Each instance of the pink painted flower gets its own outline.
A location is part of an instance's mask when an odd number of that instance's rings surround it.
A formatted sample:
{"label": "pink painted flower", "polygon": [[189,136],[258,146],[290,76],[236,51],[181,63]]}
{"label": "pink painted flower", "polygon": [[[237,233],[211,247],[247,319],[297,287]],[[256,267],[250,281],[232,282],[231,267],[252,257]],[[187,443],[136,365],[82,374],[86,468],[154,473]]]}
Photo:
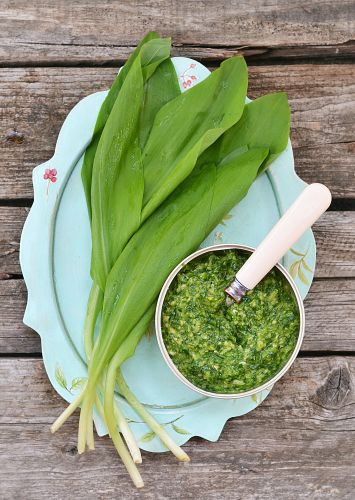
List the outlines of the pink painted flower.
{"label": "pink painted flower", "polygon": [[195,75],[190,74],[191,70],[191,69],[196,67],[196,63],[191,63],[179,77],[180,80],[184,89],[190,88],[198,79],[199,78]]}
{"label": "pink painted flower", "polygon": [[45,169],[45,171],[43,175],[43,179],[47,181],[46,190],[46,195],[48,198],[49,187],[51,183],[55,183],[57,180],[57,170],[53,168],[54,169]]}
{"label": "pink painted flower", "polygon": [[54,183],[57,181],[57,170],[55,169],[45,169],[45,174],[44,172],[43,178],[46,180],[48,180]]}

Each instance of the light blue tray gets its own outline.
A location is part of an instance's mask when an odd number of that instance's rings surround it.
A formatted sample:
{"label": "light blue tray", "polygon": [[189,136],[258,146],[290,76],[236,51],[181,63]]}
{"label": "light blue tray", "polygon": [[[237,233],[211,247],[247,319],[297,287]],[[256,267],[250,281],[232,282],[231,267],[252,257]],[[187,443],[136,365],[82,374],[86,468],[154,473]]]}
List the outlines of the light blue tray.
{"label": "light blue tray", "polygon": [[[82,335],[87,299],[91,284],[89,273],[91,245],[88,216],[80,176],[83,154],[92,134],[97,114],[107,92],[99,92],[86,97],[75,106],[66,118],[59,135],[54,155],[50,160],[36,167],[33,172],[34,202],[25,224],[21,238],[20,261],[28,292],[28,301],[23,322],[38,332],[41,337],[44,363],[52,385],[63,398],[70,403],[78,392],[87,374],[83,348]],[[264,391],[253,397],[230,400],[213,399],[199,396],[177,380],[163,360],[159,351],[153,325],[138,347],[134,356],[124,364],[123,371],[128,383],[139,398],[166,427],[177,443],[184,444],[191,436],[199,436],[212,441],[217,440],[227,419],[244,414],[254,409],[270,392]],[[292,149],[290,142],[286,150],[252,186],[246,198],[232,210],[207,238],[203,246],[219,243],[236,243],[256,246],[306,185],[295,173]],[[313,278],[316,256],[315,240],[309,229],[285,257],[283,263],[294,277],[303,298],[306,296]],[[207,77],[210,72],[198,62],[185,58],[172,58],[183,91]],[[122,405],[142,449],[155,452],[166,451],[158,440],[123,400]],[[103,435],[107,431],[97,415],[95,421],[98,434]],[[140,377],[134,376],[138,369]]]}

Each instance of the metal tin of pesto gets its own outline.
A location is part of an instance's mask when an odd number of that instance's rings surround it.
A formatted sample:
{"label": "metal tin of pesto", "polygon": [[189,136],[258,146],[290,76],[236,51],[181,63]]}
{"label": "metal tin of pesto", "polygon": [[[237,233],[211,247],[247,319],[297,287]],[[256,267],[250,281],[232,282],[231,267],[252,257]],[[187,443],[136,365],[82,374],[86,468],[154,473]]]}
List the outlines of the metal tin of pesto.
{"label": "metal tin of pesto", "polygon": [[163,286],[158,299],[155,316],[155,325],[158,344],[164,359],[169,367],[181,382],[196,392],[209,397],[224,399],[236,399],[254,395],[263,390],[271,388],[288,370],[293,363],[299,351],[304,337],[305,321],[305,316],[303,302],[297,287],[287,270],[279,263],[275,266],[282,274],[291,286],[299,312],[299,330],[296,344],[292,353],[285,365],[269,380],[262,384],[244,392],[232,393],[225,393],[210,392],[195,385],[182,374],[172,360],[167,349],[163,338],[162,325],[162,313],[165,297],[172,283],[179,272],[190,262],[205,254],[228,250],[239,250],[252,253],[255,249],[248,246],[232,244],[223,244],[219,245],[215,245],[201,249],[188,256],[180,263],[175,268],[168,277]]}

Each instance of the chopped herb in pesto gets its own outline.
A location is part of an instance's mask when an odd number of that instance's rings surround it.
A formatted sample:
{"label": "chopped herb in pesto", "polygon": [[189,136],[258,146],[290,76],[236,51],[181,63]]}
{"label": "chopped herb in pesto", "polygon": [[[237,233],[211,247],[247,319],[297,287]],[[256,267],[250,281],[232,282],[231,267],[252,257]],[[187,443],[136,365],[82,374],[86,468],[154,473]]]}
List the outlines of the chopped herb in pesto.
{"label": "chopped herb in pesto", "polygon": [[181,373],[196,386],[205,390],[218,393],[237,393],[252,389],[268,381],[286,364],[292,353],[297,341],[299,329],[299,311],[291,286],[278,269],[272,270],[257,286],[244,297],[240,304],[234,304],[230,307],[226,307],[224,289],[233,279],[235,274],[247,258],[247,253],[233,250],[226,250],[204,255],[200,258],[191,262],[180,271],[171,285],[164,302],[162,317],[162,331],[165,344],[171,358]]}

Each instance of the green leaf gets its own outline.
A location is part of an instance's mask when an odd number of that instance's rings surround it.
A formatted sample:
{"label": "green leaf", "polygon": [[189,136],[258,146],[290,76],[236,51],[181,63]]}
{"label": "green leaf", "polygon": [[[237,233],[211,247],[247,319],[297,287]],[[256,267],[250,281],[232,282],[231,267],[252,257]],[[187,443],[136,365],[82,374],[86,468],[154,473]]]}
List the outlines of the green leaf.
{"label": "green leaf", "polygon": [[149,32],[141,41],[119,72],[108,93],[100,109],[96,123],[92,140],[85,153],[81,174],[90,218],[91,220],[91,194],[92,172],[96,152],[102,132],[128,73],[134,62],[140,55],[143,69],[146,72],[146,80],[153,74],[158,64],[169,57],[170,53],[170,46],[171,42],[169,38],[162,39],[154,32]]}
{"label": "green leaf", "polygon": [[172,427],[176,433],[184,435],[187,435],[192,434],[190,432],[182,428],[177,426],[176,424],[172,424]]}
{"label": "green leaf", "polygon": [[140,147],[143,150],[153,126],[156,115],[162,107],[180,94],[180,89],[174,66],[170,59],[167,59],[158,66],[154,73],[145,84],[143,102],[140,114],[140,129],[139,133],[140,139]]}
{"label": "green leaf", "polygon": [[245,101],[247,85],[247,69],[244,59],[240,57],[234,57],[223,62],[221,66],[204,80],[164,106],[156,116],[152,130],[143,153],[145,189],[144,193],[142,219],[145,220],[178,185],[189,175],[195,166],[198,156],[239,119],[243,111]]}
{"label": "green leaf", "polygon": [[300,265],[300,261],[295,261],[290,267],[289,271],[292,278],[295,279],[297,275],[299,266]]}
{"label": "green leaf", "polygon": [[313,271],[310,267],[303,258],[301,261],[302,265],[304,268],[305,269],[311,273],[313,273]]}
{"label": "green leaf", "polygon": [[[91,274],[95,283],[104,290],[107,275],[126,243],[139,226],[141,221],[141,212],[144,187],[144,177],[141,150],[153,125],[154,118],[159,109],[180,93],[175,70],[170,60],[164,62],[161,69],[159,65],[147,82],[147,72],[143,72],[143,56],[137,57],[130,67],[99,140],[92,170],[92,191],[91,195],[92,211],[92,249]],[[164,87],[165,91],[158,91]]]}
{"label": "green leaf", "polygon": [[[112,266],[132,234],[138,229],[141,221],[141,211],[144,188],[144,175],[140,148],[145,142],[153,125],[154,118],[159,109],[180,93],[175,70],[170,60],[165,61],[162,68],[158,67],[156,71],[144,85],[141,59],[138,56],[131,66],[115,102],[99,141],[92,171],[92,252],[91,273],[95,282],[104,290],[106,278]],[[165,91],[158,91],[164,87]]]}
{"label": "green leaf", "polygon": [[[235,158],[228,163],[220,164],[216,170],[217,174],[210,211],[211,218],[207,218],[207,226],[209,229],[206,236],[221,219],[224,213],[228,213],[247,193],[251,185],[257,176],[260,166],[268,155],[268,148],[254,148]],[[215,217],[216,213],[220,214],[216,221]],[[233,186],[233,192],[229,187]],[[206,167],[203,167],[202,173]]]}
{"label": "green leaf", "polygon": [[309,282],[307,278],[304,274],[301,269],[301,266],[299,266],[298,271],[298,276],[302,283],[303,283],[308,286]]}
{"label": "green leaf", "polygon": [[[197,176],[191,184],[189,189],[180,186],[171,196],[140,228],[131,239],[116,262],[107,279],[100,336],[100,341],[104,342],[104,337],[110,337],[113,343],[111,349],[104,351],[113,353],[132,328],[137,320],[137,304],[143,313],[154,301],[168,273],[181,259],[182,250],[187,253],[194,248],[195,240],[199,241],[204,239],[205,231],[200,222],[208,213],[211,202],[212,189],[216,174],[215,167],[211,166],[204,176]],[[120,289],[120,299],[116,301],[116,289]],[[101,353],[98,347],[95,351],[96,356],[100,357]]]}
{"label": "green leaf", "polygon": [[[145,312],[138,321],[130,332],[130,334],[125,338],[120,346],[120,350],[121,364],[133,355],[138,344],[143,335],[147,332],[147,329],[152,320],[154,316],[155,308],[155,303],[153,303]],[[101,343],[103,335],[99,337]]]}
{"label": "green leaf", "polygon": [[255,403],[259,403],[258,402],[257,394],[253,394],[252,393],[251,398]]}
{"label": "green leaf", "polygon": [[55,378],[58,384],[64,389],[68,391],[67,383],[66,378],[63,372],[58,364],[57,364],[55,368]]}
{"label": "green leaf", "polygon": [[139,440],[142,442],[149,442],[153,440],[156,436],[155,432],[151,431],[143,435]]}
{"label": "green leaf", "polygon": [[303,257],[305,256],[305,253],[301,253],[301,252],[294,250],[296,249],[290,248],[290,250],[293,254],[298,256]]}
{"label": "green leaf", "polygon": [[70,391],[73,391],[81,389],[85,384],[87,379],[83,377],[75,377],[77,378],[73,378],[71,384]]}
{"label": "green leaf", "polygon": [[259,98],[247,104],[244,108],[243,114],[239,121],[222,135],[200,158],[199,163],[215,160],[218,163],[228,162],[237,156],[245,152],[245,147],[254,148],[267,147],[270,153],[263,163],[258,173],[262,173],[270,162],[286,148],[289,136],[290,118],[290,111],[285,93],[281,93],[270,94]]}
{"label": "green leaf", "polygon": [[146,82],[149,78],[153,75],[157,68],[161,63],[169,58],[171,49],[171,38],[162,38],[158,37],[147,41],[144,45],[143,43],[141,53],[141,58],[143,73],[143,77]]}
{"label": "green leaf", "polygon": [[[143,81],[140,60],[136,59],[119,93],[101,136],[96,152],[92,174],[92,249],[91,274],[95,283],[104,291],[106,278],[114,262],[132,233],[139,227],[142,200],[144,187],[143,180],[143,169],[138,139],[139,114],[143,97]],[[131,120],[126,120],[129,115]]]}

